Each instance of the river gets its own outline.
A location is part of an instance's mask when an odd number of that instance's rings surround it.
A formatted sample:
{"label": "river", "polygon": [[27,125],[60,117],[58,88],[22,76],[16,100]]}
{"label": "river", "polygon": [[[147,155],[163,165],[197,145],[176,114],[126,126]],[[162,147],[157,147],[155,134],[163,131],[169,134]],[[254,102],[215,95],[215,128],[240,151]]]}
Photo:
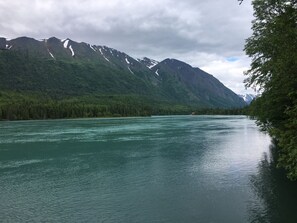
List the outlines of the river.
{"label": "river", "polygon": [[287,180],[281,170],[276,169],[272,154],[274,150],[270,137],[259,130],[254,121],[244,116],[164,116],[160,117],[92,119],[0,122],[0,222],[171,222],[207,222],[211,223],[270,222],[297,222],[297,185]]}

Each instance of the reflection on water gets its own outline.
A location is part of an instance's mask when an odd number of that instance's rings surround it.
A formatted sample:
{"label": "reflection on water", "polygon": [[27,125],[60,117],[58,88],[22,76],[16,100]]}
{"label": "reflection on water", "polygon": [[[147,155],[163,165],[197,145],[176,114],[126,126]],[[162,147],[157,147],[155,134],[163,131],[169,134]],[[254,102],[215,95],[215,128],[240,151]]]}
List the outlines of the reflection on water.
{"label": "reflection on water", "polygon": [[277,157],[277,149],[275,145],[271,145],[269,153],[263,153],[263,159],[259,162],[258,166],[258,170],[257,174],[251,175],[250,182],[253,190],[259,200],[261,204],[260,206],[253,203],[249,206],[249,218],[250,222],[277,223],[288,222],[297,223],[297,182],[292,182],[288,180],[285,176],[285,172],[277,167],[276,163]]}

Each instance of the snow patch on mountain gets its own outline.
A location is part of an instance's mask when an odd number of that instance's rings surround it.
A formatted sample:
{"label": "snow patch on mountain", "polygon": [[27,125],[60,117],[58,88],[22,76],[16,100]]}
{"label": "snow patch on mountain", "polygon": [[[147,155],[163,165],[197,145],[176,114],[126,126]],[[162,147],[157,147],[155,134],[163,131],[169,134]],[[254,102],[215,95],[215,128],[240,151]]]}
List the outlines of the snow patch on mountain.
{"label": "snow patch on mountain", "polygon": [[[101,48],[99,48],[99,50],[101,54],[106,61],[110,62],[108,58],[107,59],[103,53]],[[104,47],[103,48],[104,50]]]}
{"label": "snow patch on mountain", "polygon": [[143,59],[137,59],[139,62],[143,64],[150,69],[151,69],[158,64],[159,64],[159,62],[155,60],[145,57],[141,58]]}
{"label": "snow patch on mountain", "polygon": [[74,51],[71,45],[70,44],[69,48],[72,54],[72,58],[75,54]]}
{"label": "snow patch on mountain", "polygon": [[126,56],[125,60],[127,64],[130,64],[129,60],[128,60]]}
{"label": "snow patch on mountain", "polygon": [[48,52],[53,59],[55,59],[55,58],[52,53],[48,50]]}
{"label": "snow patch on mountain", "polygon": [[128,65],[128,69],[133,75],[134,73],[130,68]]}
{"label": "snow patch on mountain", "polygon": [[67,48],[68,46],[69,40],[68,39],[64,41],[66,42],[63,43],[64,48]]}
{"label": "snow patch on mountain", "polygon": [[157,69],[155,73],[157,76],[160,76],[159,72],[158,74],[159,69]]}
{"label": "snow patch on mountain", "polygon": [[89,43],[90,48],[95,52],[96,52],[95,48],[90,44]]}
{"label": "snow patch on mountain", "polygon": [[250,94],[246,94],[244,95],[238,95],[248,104],[250,104],[257,96],[258,95]]}
{"label": "snow patch on mountain", "polygon": [[159,63],[159,62],[152,60],[150,65],[146,66],[150,69],[151,69]]}
{"label": "snow patch on mountain", "polygon": [[10,45],[6,44],[6,49],[10,50],[12,47],[12,45]]}

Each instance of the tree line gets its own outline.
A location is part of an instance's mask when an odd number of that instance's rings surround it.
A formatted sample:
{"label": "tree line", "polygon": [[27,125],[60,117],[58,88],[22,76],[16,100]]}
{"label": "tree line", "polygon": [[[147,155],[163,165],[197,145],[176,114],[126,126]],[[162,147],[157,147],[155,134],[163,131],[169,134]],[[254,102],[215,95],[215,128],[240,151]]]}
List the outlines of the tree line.
{"label": "tree line", "polygon": [[297,180],[297,0],[253,0],[254,18],[252,25],[253,35],[246,40],[245,51],[252,58],[251,67],[246,73],[247,77],[246,82],[246,87],[253,87],[257,89],[261,92],[261,96],[250,105],[250,115],[256,117],[261,128],[269,133],[276,142],[278,146],[278,166],[286,169],[288,177],[292,180]]}
{"label": "tree line", "polygon": [[197,106],[183,105],[162,101],[154,101],[149,98],[133,95],[86,95],[78,97],[65,97],[62,99],[34,92],[20,91],[0,91],[0,120],[21,120],[44,119],[77,118],[106,117],[148,116],[155,115],[242,115],[247,115],[247,108],[226,109],[220,108],[204,108]]}

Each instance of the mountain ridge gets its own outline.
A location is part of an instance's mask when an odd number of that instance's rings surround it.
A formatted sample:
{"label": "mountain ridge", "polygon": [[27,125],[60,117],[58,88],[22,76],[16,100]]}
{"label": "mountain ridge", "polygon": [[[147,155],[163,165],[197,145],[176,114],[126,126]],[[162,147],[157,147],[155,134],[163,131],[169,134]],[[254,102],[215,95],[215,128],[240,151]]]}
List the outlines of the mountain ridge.
{"label": "mountain ridge", "polygon": [[55,37],[39,40],[27,37],[21,37],[9,40],[2,37],[0,41],[0,86],[0,91],[12,91],[33,92],[47,95],[54,98],[63,99],[67,97],[80,97],[86,95],[132,95],[148,98],[148,104],[153,104],[157,107],[164,103],[205,108],[234,108],[246,106],[244,101],[232,91],[226,87],[216,78],[200,69],[175,59],[166,59],[160,62],[149,58],[135,59],[127,54],[106,46],[100,46],[82,42],[78,43],[68,38],[64,39],[59,39]]}
{"label": "mountain ridge", "polygon": [[240,97],[243,98],[243,99],[248,105],[255,99],[260,95],[254,94],[239,94]]}

